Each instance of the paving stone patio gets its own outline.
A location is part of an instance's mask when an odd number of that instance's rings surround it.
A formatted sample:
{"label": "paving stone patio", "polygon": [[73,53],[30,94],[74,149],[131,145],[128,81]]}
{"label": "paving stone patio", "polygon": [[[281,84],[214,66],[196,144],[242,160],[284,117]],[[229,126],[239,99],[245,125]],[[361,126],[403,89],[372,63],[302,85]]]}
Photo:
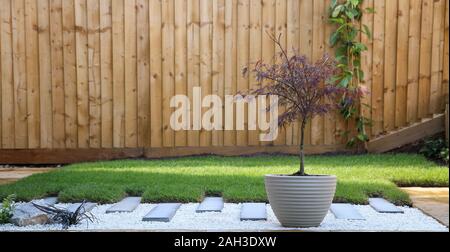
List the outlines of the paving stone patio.
{"label": "paving stone patio", "polygon": [[413,206],[419,209],[429,216],[431,216],[447,227],[449,227],[449,188],[425,188],[414,187],[410,188],[401,188],[410,195],[410,197],[413,202]]}
{"label": "paving stone patio", "polygon": [[5,184],[12,183],[21,179],[25,178],[34,174],[43,173],[45,173],[53,170],[58,168],[32,168],[12,167],[0,167],[0,185]]}

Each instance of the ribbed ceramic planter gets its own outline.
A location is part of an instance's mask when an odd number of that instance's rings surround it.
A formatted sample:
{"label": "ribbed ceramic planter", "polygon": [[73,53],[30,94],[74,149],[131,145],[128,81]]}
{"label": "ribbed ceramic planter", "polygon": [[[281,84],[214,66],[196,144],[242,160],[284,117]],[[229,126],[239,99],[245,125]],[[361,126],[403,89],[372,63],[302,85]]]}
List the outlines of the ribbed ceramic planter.
{"label": "ribbed ceramic planter", "polygon": [[294,176],[268,175],[265,178],[266,189],[269,201],[276,217],[284,227],[299,227],[303,228],[312,227],[316,227],[320,225],[328,212],[335,194],[337,179],[335,176]]}

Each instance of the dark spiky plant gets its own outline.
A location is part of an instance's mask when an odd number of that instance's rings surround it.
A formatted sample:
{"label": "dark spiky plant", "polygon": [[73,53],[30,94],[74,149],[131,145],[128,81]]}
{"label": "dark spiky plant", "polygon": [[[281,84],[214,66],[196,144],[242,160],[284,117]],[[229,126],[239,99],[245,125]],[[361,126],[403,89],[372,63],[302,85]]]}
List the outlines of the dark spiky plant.
{"label": "dark spiky plant", "polygon": [[279,105],[286,107],[285,112],[279,116],[279,125],[284,126],[298,120],[301,120],[301,135],[299,156],[300,160],[300,170],[294,175],[299,176],[305,176],[304,151],[304,147],[305,129],[308,121],[314,117],[319,115],[323,115],[339,107],[339,103],[337,98],[346,90],[335,83],[329,81],[337,72],[336,62],[326,54],[315,63],[311,63],[306,57],[294,52],[288,55],[280,40],[281,36],[275,37],[274,35],[268,34],[278,47],[280,52],[276,56],[274,62],[268,63],[260,61],[254,64],[252,69],[245,68],[243,71],[245,75],[253,72],[258,83],[265,83],[265,85],[260,84],[258,89],[250,91],[254,95],[271,95],[278,96],[279,100]]}
{"label": "dark spiky plant", "polygon": [[85,220],[89,222],[94,222],[96,218],[92,213],[85,211],[85,207],[86,203],[84,200],[77,209],[73,212],[66,209],[58,208],[54,206],[44,206],[32,203],[34,207],[51,216],[51,220],[53,223],[57,223],[62,225],[63,229],[67,229],[71,226],[76,225],[80,223]]}

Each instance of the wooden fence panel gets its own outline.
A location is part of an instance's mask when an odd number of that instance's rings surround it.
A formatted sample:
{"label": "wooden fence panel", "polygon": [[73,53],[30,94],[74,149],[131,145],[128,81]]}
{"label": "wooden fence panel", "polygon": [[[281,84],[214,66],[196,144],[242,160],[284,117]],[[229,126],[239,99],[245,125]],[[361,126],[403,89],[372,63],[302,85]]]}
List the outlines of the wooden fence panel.
{"label": "wooden fence panel", "polygon": [[[294,0],[85,0],[0,0],[0,100],[0,149],[152,148],[197,147],[214,148],[239,146],[253,148],[271,145],[288,148],[299,144],[299,122],[280,129],[277,140],[270,142],[259,142],[260,131],[248,117],[248,107],[244,106],[244,118],[237,118],[236,107],[225,110],[225,95],[234,95],[260,85],[254,79],[242,75],[242,68],[261,59],[267,62],[279,51],[266,33],[282,34],[282,43],[289,51],[296,50],[315,61],[326,52],[333,54],[328,38],[335,28],[327,23],[328,7],[331,1]],[[373,38],[361,37],[369,50],[363,54],[362,67],[365,73],[364,84],[371,93],[362,100],[372,108],[362,107],[364,115],[373,119],[373,126],[366,130],[373,139],[383,133],[402,128],[441,112],[448,101],[448,3],[444,0],[367,0],[363,7],[375,8],[375,13],[364,15],[360,25],[367,25],[373,32]],[[306,128],[306,145],[315,151],[339,148],[347,141],[344,132],[354,129],[354,123],[348,123],[338,113],[315,118]],[[200,128],[203,114],[210,109],[193,100],[195,87],[201,87],[201,98],[213,93],[223,99],[223,114],[233,114],[234,121],[222,124],[233,130],[206,131]],[[191,114],[190,131],[174,131],[170,126],[171,113],[176,110],[169,105],[174,94],[187,95],[191,103],[186,112]],[[242,120],[245,129],[236,129]],[[194,121],[193,112],[198,115]]]}

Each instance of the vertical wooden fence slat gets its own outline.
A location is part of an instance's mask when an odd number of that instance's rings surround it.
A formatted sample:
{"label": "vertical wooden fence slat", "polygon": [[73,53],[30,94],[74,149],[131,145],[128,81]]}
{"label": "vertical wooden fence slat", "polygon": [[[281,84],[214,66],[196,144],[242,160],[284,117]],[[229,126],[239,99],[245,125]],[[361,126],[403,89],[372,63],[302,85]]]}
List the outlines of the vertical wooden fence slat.
{"label": "vertical wooden fence slat", "polygon": [[[187,2],[184,0],[175,0],[175,64],[175,95],[187,95],[187,76],[186,72],[187,66],[186,64],[187,60],[187,18]],[[175,132],[175,146],[179,146],[179,147],[187,145],[187,133],[184,129],[179,131]],[[188,109],[186,108],[185,112],[188,113]]]}
{"label": "vertical wooden fence slat", "polygon": [[[224,78],[225,84],[224,91],[225,95],[235,95],[237,91],[237,85],[236,87],[237,78],[237,74],[240,74],[237,70],[237,4],[238,0],[233,0],[231,1],[226,1],[225,4],[225,42],[224,69]],[[233,127],[234,130],[226,130],[224,133],[224,146],[236,146],[236,132]],[[232,111],[235,116],[236,115],[234,107],[233,107]],[[233,126],[235,121],[234,116],[233,117]]]}
{"label": "vertical wooden fence slat", "polygon": [[193,114],[194,112],[194,100],[193,92],[194,88],[200,86],[200,27],[199,4],[199,0],[188,0],[187,7],[187,13],[188,11],[187,20],[187,65],[187,91],[190,101],[191,105],[190,110],[191,116],[190,129],[191,129],[188,133],[188,146],[197,147],[200,145],[200,141],[199,130],[194,128],[194,125],[201,125],[201,118],[194,118]]}
{"label": "vertical wooden fence slat", "polygon": [[[212,28],[213,30],[212,21],[212,1],[204,0],[200,0],[200,78],[202,97],[202,101],[205,96],[212,94],[212,75],[211,77],[212,69]],[[200,132],[200,146],[204,147],[207,146],[211,146],[212,142],[212,135],[210,131],[207,131],[202,128]],[[203,108],[202,111],[202,116],[209,109]]]}
{"label": "vertical wooden fence slat", "polygon": [[[249,66],[253,67],[255,63],[261,59],[261,14],[262,8],[261,1],[250,1],[250,13],[249,36]],[[259,137],[259,133],[258,129],[257,120],[258,116],[254,112],[250,113],[250,105],[249,103],[248,112],[248,146],[257,146],[260,144]],[[249,90],[255,90],[258,88],[258,84],[253,75],[250,75],[249,80],[249,85],[248,90],[241,90],[244,91],[249,92]],[[256,99],[251,103],[256,105]]]}
{"label": "vertical wooden fence slat", "polygon": [[124,27],[125,49],[125,58],[124,56],[125,64],[125,129],[125,147],[130,148],[137,147],[138,140],[137,137],[137,90],[137,62],[136,49],[137,45],[136,36],[136,0],[126,0],[124,7]]}
{"label": "vertical wooden fence slat", "polygon": [[426,118],[429,114],[430,88],[431,66],[432,33],[433,29],[433,0],[423,0],[422,7],[421,39],[420,50],[420,58],[419,81],[419,88],[418,111],[418,119]]}
{"label": "vertical wooden fence slat", "polygon": [[[248,65],[249,57],[248,51],[249,49],[249,24],[250,20],[249,11],[249,0],[238,0],[238,20],[237,55],[237,72],[238,76],[237,83],[237,92],[245,92],[248,88],[248,83],[249,79],[242,75],[242,70]],[[238,114],[239,114],[238,107],[236,107],[236,128],[237,132],[236,137],[236,144],[239,146],[246,146],[248,142],[248,135],[246,130],[242,130],[238,128],[239,126],[237,122]],[[247,117],[247,108],[240,112],[243,113],[244,119],[243,119],[246,129]]]}
{"label": "vertical wooden fence slat", "polygon": [[113,130],[113,147],[119,148],[125,146],[125,76],[124,69],[125,71],[124,60],[125,48],[124,41],[125,43],[124,32],[124,0],[112,0],[112,47],[113,53],[112,57],[113,61]]}
{"label": "vertical wooden fence slat", "polygon": [[[301,0],[300,3],[300,41],[299,50],[300,54],[305,56],[309,59],[312,60],[313,24],[313,0]],[[305,131],[305,145],[311,145],[311,122],[309,119]]]}
{"label": "vertical wooden fence slat", "polygon": [[408,58],[408,85],[407,87],[406,118],[408,125],[416,122],[418,118],[418,95],[419,97],[418,88],[419,78],[420,56],[420,50],[419,52],[420,45],[421,23],[421,12],[422,0],[411,0],[410,4],[409,33]]}
{"label": "vertical wooden fence slat", "polygon": [[51,70],[51,57],[50,34],[50,12],[49,0],[40,0],[37,2],[38,6],[38,22],[39,38],[38,36],[39,44],[39,71],[40,79],[39,77],[40,95],[40,114],[41,120],[40,124],[41,136],[41,148],[52,148],[53,144],[53,135],[52,102]]}
{"label": "vertical wooden fence slat", "polygon": [[75,19],[74,0],[63,0],[62,3],[63,44],[64,66],[64,86],[65,98],[64,102],[65,106],[65,144],[66,148],[73,149],[77,148],[78,144],[77,133],[77,74],[76,51],[75,26]]}
{"label": "vertical wooden fence slat", "polygon": [[87,29],[87,13],[86,0],[75,0],[75,16],[76,38],[76,47],[77,69],[77,106],[78,140],[78,148],[89,148],[89,92],[88,59],[88,50],[87,46],[88,42]]}
{"label": "vertical wooden fence slat", "polygon": [[50,13],[50,25],[51,47],[52,85],[52,99],[53,121],[53,148],[65,148],[65,116],[64,93],[64,74],[63,70],[64,64],[63,52],[62,23],[62,0],[51,0]]}
{"label": "vertical wooden fence slat", "polygon": [[[35,0],[25,0],[25,21],[26,43],[26,57],[27,91],[27,103],[28,125],[28,148],[32,149],[39,148],[40,144],[40,130],[39,123],[40,125],[39,100],[39,80],[38,47],[38,41],[37,4]],[[1,111],[0,113],[0,119],[1,117]]]}
{"label": "vertical wooden fence slat", "polygon": [[111,148],[113,145],[113,98],[112,65],[112,11],[111,0],[100,0],[100,27],[101,35],[100,33],[101,57],[101,71],[100,69],[101,77],[101,134],[102,148]]}
{"label": "vertical wooden fence slat", "polygon": [[[175,143],[175,135],[170,123],[170,118],[174,109],[170,107],[170,99],[175,95],[175,76],[174,61],[175,57],[174,48],[175,43],[174,38],[174,0],[163,0],[162,3],[162,73],[163,71],[162,80],[162,87],[163,91],[162,104],[163,112],[162,116],[163,120],[163,147],[173,147]],[[212,13],[209,9],[206,13]],[[210,75],[208,71],[208,78]]]}
{"label": "vertical wooden fence slat", "polygon": [[447,9],[448,5],[448,1],[443,1],[442,6],[443,11],[442,16],[440,34],[441,32],[440,41],[440,56],[439,61],[440,59],[439,68],[439,83],[440,95],[438,99],[438,103],[439,107],[436,112],[437,113],[445,112],[447,108],[448,98],[448,94],[445,89],[446,88],[443,84],[445,80],[444,72],[445,74],[444,66],[447,59],[443,57],[447,56],[446,54],[446,47],[449,45],[445,44],[446,42],[446,26],[448,29],[448,11]]}
{"label": "vertical wooden fence slat", "polygon": [[137,19],[136,23],[137,27],[137,76],[138,110],[138,147],[151,147],[150,130],[150,57],[149,25],[149,0],[137,0]]}
{"label": "vertical wooden fence slat", "polygon": [[100,5],[99,0],[87,0],[87,14],[88,48],[88,65],[89,99],[89,144],[91,148],[100,148],[101,144],[101,79],[100,68]]}
{"label": "vertical wooden fence slat", "polygon": [[374,16],[374,25],[373,36],[374,40],[373,49],[373,74],[372,101],[372,119],[373,123],[372,130],[372,136],[375,137],[383,133],[383,94],[384,72],[384,64],[385,24],[385,0],[374,0],[374,7],[375,11]]}
{"label": "vertical wooden fence slat", "polygon": [[[275,34],[276,4],[276,0],[262,0],[262,33],[261,37],[262,49],[262,60],[266,63],[270,63],[274,62],[275,52],[275,44],[272,40],[270,35]],[[261,145],[272,145],[274,142],[264,141]],[[267,108],[270,108],[270,101],[271,100],[267,99],[266,104]],[[269,111],[266,115],[266,121],[270,120],[270,114]],[[262,83],[263,87],[264,86],[268,85],[268,81]]]}
{"label": "vertical wooden fence slat", "polygon": [[24,0],[12,0],[12,19],[13,65],[14,96],[15,128],[15,148],[28,148],[27,125],[27,95],[26,64],[26,53],[25,42],[26,36],[25,31]]}
{"label": "vertical wooden fence slat", "polygon": [[[324,116],[324,144],[327,145],[334,145],[336,141],[336,116],[340,116],[335,113],[330,112]],[[329,56],[334,57],[334,50],[335,49],[331,48],[330,42],[330,39],[329,39],[332,34],[334,29],[331,25],[327,24],[327,16],[324,23],[325,35],[324,37],[325,51]],[[331,0],[326,0],[325,3],[325,13],[328,14],[329,7],[331,3]],[[330,100],[326,101],[330,103]],[[364,1],[363,3],[367,2],[368,1]]]}
{"label": "vertical wooden fence slat", "polygon": [[398,128],[404,127],[406,124],[406,116],[407,94],[408,72],[408,51],[409,29],[409,0],[399,0],[398,5],[398,27],[397,32],[398,36],[397,40],[396,57],[396,67],[397,65],[396,74],[395,107],[395,127]]}
{"label": "vertical wooden fence slat", "polygon": [[434,114],[442,112],[442,107],[441,103],[442,99],[442,76],[443,44],[444,32],[445,4],[444,0],[434,1],[434,9],[432,37],[431,66],[430,93],[430,98],[429,113]]}
{"label": "vertical wooden fence slat", "polygon": [[386,20],[385,25],[385,66],[384,87],[384,102],[383,127],[385,131],[392,131],[395,127],[395,108],[396,66],[396,59],[397,31],[397,23],[398,1],[386,0],[386,12],[385,16]]}
{"label": "vertical wooden fence slat", "polygon": [[151,106],[151,147],[160,147],[163,145],[162,130],[162,36],[161,32],[162,18],[162,9],[160,0],[150,0],[149,5],[150,13],[150,62],[151,80],[150,84]]}
{"label": "vertical wooden fence slat", "polygon": [[[224,63],[225,29],[224,25],[225,23],[225,0],[217,0],[213,2],[213,43],[212,48],[213,52],[212,57],[212,94],[216,95],[221,98],[222,102],[224,101]],[[223,130],[219,130],[215,129],[212,133],[212,146],[223,146],[224,142],[224,134]],[[223,125],[224,117],[222,113],[222,127]]]}
{"label": "vertical wooden fence slat", "polygon": [[[288,56],[291,56],[299,50],[299,46],[298,43],[300,35],[299,24],[299,0],[287,0],[287,31],[286,36],[287,44],[285,50],[287,50]],[[286,127],[286,145],[293,145],[298,143],[298,122],[294,122]]]}
{"label": "vertical wooden fence slat", "polygon": [[[276,0],[276,8],[275,13],[276,17],[275,26],[275,34],[277,39],[280,36],[281,43],[283,47],[286,47],[286,37],[287,19],[286,15],[287,13],[287,9],[286,0]],[[286,127],[280,127],[278,137],[275,141],[275,145],[277,145],[281,146],[286,145],[287,137]],[[285,108],[281,106],[279,109],[279,113],[281,114],[285,112],[286,108]],[[280,53],[280,49],[278,47],[275,49],[275,53],[278,54]]]}
{"label": "vertical wooden fence slat", "polygon": [[13,67],[12,29],[11,22],[11,0],[2,0],[0,3],[2,7],[0,8],[1,22],[0,26],[1,32],[1,41],[0,45],[1,51],[1,69],[2,77],[1,75],[2,91],[1,103],[2,113],[2,148],[11,149],[15,147],[14,140],[15,135],[14,118],[14,94]]}
{"label": "vertical wooden fence slat", "polygon": [[445,105],[449,103],[448,95],[449,97],[449,3],[450,2],[446,1],[446,8],[444,34],[444,43],[443,64],[443,75],[442,88],[444,106]]}
{"label": "vertical wooden fence slat", "polygon": [[[368,93],[362,98],[361,103],[361,111],[363,116],[371,120],[372,116],[371,106],[372,102],[371,98],[373,83],[372,73],[373,67],[373,39],[372,37],[373,33],[374,21],[374,17],[373,13],[365,13],[362,18],[362,25],[367,26],[371,34],[372,35],[362,34],[361,37],[361,42],[367,46],[367,51],[363,52],[361,62],[361,66],[364,73],[364,77],[363,84],[367,89]],[[363,1],[362,9],[374,8],[374,0]],[[365,127],[366,134],[370,137],[371,135],[371,126]],[[343,116],[337,115],[341,118]]]}
{"label": "vertical wooden fence slat", "polygon": [[[325,52],[324,43],[325,38],[324,23],[326,18],[325,5],[323,1],[313,1],[313,36],[312,59],[313,63],[318,60],[322,57]],[[316,116],[312,119],[311,126],[311,145],[324,145],[324,116]]]}

